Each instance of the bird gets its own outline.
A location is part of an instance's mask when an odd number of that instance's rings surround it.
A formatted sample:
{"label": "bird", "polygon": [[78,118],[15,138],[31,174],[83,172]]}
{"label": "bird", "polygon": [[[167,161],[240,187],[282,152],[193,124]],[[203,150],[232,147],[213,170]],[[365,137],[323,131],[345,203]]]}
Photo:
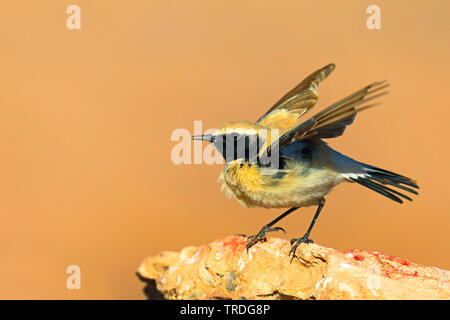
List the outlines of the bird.
{"label": "bird", "polygon": [[374,100],[386,94],[389,84],[385,81],[379,81],[369,84],[331,105],[302,122],[302,117],[315,106],[319,98],[318,90],[319,84],[335,70],[335,64],[331,63],[312,73],[286,94],[255,122],[245,121],[232,121],[224,124],[211,133],[191,136],[193,140],[212,142],[226,162],[218,180],[228,196],[237,200],[246,207],[285,208],[289,209],[262,227],[258,233],[247,238],[246,247],[247,251],[256,243],[265,241],[268,232],[286,231],[282,228],[274,225],[300,207],[317,206],[315,214],[305,234],[290,241],[291,247],[289,255],[294,257],[298,246],[302,243],[313,243],[310,234],[325,204],[325,196],[337,185],[344,182],[356,183],[398,203],[403,203],[402,199],[413,201],[405,192],[418,195],[419,186],[415,180],[393,172],[355,160],[331,148],[324,140],[341,136],[359,112],[378,105]]}

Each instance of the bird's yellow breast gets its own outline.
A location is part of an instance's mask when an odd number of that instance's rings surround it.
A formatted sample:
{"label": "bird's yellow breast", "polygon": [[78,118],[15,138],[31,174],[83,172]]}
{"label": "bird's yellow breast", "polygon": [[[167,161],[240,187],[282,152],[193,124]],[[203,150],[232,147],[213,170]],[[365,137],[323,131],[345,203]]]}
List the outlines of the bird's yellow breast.
{"label": "bird's yellow breast", "polygon": [[299,206],[297,207],[314,205],[338,183],[333,172],[325,167],[315,168],[308,170],[308,174],[304,174],[304,170],[299,163],[294,163],[284,170],[277,171],[277,174],[262,174],[261,169],[256,165],[251,165],[247,163],[242,164],[233,162],[226,165],[218,180],[222,183],[222,190],[225,190],[228,196],[235,198],[242,204],[252,207],[253,206],[271,208],[281,208]]}

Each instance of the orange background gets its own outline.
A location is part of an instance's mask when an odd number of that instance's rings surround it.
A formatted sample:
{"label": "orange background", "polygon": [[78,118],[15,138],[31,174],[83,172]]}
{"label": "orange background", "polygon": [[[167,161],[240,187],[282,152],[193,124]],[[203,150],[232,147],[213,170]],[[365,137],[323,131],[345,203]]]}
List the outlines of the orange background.
{"label": "orange background", "polygon": [[[185,246],[203,244],[226,235],[237,233],[252,234],[283,211],[243,207],[220,192],[216,179],[222,165],[174,165],[171,161],[171,133],[179,127],[193,131],[193,120],[202,120],[204,129],[218,127],[221,123],[233,120],[255,120],[286,92],[310,73],[330,62],[336,62],[337,70],[320,86],[319,109],[373,81],[389,79],[391,87],[381,106],[362,113],[342,137],[328,141],[332,147],[356,159],[418,179],[422,194],[411,203],[399,205],[355,184],[340,185],[327,198],[327,204],[312,234],[315,243],[340,249],[356,248],[374,250],[442,268],[450,268],[449,224],[449,110],[448,105],[449,1],[360,1],[119,1],[34,1],[0,0],[0,178],[0,298],[125,298],[143,298],[142,286],[134,274],[141,260],[164,250],[177,250]],[[288,230],[287,239],[304,234],[315,209],[307,207],[279,223]],[[367,30],[365,8],[374,3],[381,7],[382,30]],[[82,290],[66,290],[66,267],[73,264],[81,266]],[[81,30],[68,30],[66,9],[72,3],[81,7]]]}

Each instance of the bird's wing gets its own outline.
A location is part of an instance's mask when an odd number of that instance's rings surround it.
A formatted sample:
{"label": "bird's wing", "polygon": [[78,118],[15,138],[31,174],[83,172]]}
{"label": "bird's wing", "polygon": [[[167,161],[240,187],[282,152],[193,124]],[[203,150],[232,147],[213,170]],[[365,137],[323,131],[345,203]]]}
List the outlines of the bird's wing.
{"label": "bird's wing", "polygon": [[280,149],[284,146],[294,141],[311,138],[333,138],[342,135],[346,127],[352,123],[355,117],[358,112],[373,106],[376,104],[366,104],[376,98],[387,93],[387,91],[381,91],[389,85],[384,81],[373,83],[361,89],[326,108],[307,120],[303,122],[282,134],[279,139],[273,142],[269,148],[273,148],[276,144]]}
{"label": "bird's wing", "polygon": [[294,88],[286,94],[255,123],[268,128],[289,129],[297,125],[297,119],[315,105],[319,97],[317,89],[321,81],[323,81],[335,68],[335,64],[332,63],[314,72],[301,82]]}

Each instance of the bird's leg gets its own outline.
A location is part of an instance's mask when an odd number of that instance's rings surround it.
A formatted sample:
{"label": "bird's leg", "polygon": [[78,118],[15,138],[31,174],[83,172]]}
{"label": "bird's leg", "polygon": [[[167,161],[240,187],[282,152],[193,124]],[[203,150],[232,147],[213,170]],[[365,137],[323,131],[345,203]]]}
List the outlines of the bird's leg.
{"label": "bird's leg", "polygon": [[288,210],[266,225],[262,227],[262,228],[256,235],[252,235],[247,238],[248,242],[246,246],[247,251],[255,244],[260,241],[264,241],[266,236],[266,232],[278,231],[280,230],[284,232],[286,231],[283,228],[279,227],[272,227],[273,225],[291,213],[297,209],[299,208],[297,207],[293,207]]}
{"label": "bird's leg", "polygon": [[295,255],[295,252],[298,246],[302,243],[311,243],[313,242],[309,237],[311,231],[325,203],[325,200],[326,199],[322,198],[319,203],[318,207],[311,223],[307,231],[302,238],[295,238],[290,241],[291,245],[293,245],[289,253],[289,257],[292,253],[292,259]]}

